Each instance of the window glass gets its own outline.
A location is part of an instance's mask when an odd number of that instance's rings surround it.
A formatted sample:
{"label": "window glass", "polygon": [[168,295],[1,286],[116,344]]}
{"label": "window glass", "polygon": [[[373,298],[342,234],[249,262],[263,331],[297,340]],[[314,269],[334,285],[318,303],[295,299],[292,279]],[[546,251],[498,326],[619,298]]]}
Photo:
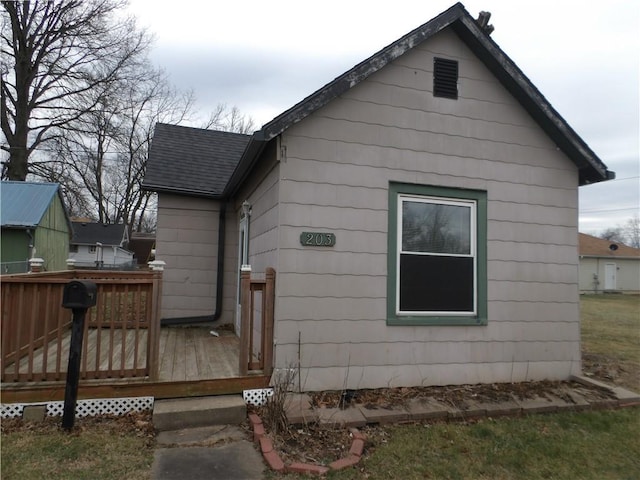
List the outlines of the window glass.
{"label": "window glass", "polygon": [[402,252],[415,252],[449,254],[471,254],[471,205],[456,205],[437,203],[433,201],[407,200],[402,200]]}
{"label": "window glass", "polygon": [[388,323],[394,325],[479,325],[486,324],[487,308],[486,247],[486,192],[481,191],[395,183],[391,182],[389,193],[389,241],[387,290],[388,294]]}

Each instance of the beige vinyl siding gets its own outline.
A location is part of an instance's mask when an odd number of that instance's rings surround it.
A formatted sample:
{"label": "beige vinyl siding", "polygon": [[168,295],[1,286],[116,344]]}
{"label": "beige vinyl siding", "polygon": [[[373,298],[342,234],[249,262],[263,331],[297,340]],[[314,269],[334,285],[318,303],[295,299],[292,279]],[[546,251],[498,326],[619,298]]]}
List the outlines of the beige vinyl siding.
{"label": "beige vinyl siding", "polygon": [[[300,362],[303,390],[534,380],[543,378],[564,379],[580,370],[577,270],[577,170],[511,96],[453,33],[445,30],[283,133],[281,141],[287,152],[280,165],[280,239],[276,311],[276,364],[282,368]],[[388,191],[389,181],[487,191],[487,274],[488,322],[487,326],[388,326],[386,320]],[[434,55],[460,61],[459,100],[433,98],[431,69]],[[302,231],[335,232],[336,244],[332,248],[302,247],[298,238]]]}
{"label": "beige vinyl siding", "polygon": [[[211,315],[215,312],[216,292],[219,212],[222,205],[218,201],[166,194],[160,194],[158,201],[158,225],[156,243],[156,258],[166,262],[163,279],[162,318],[178,318]],[[230,270],[228,266],[236,256],[235,238],[231,232],[225,247],[225,278],[222,323],[231,322],[235,295],[235,288],[231,276],[235,274],[235,266]],[[227,232],[237,229],[234,220],[227,215]]]}
{"label": "beige vinyl siding", "polygon": [[261,164],[247,181],[244,188],[236,196],[236,204],[237,216],[239,220],[241,206],[244,201],[248,201],[251,207],[251,213],[249,227],[249,261],[254,275],[264,275],[265,269],[269,267],[276,268],[277,263],[279,208],[279,164],[275,156],[275,150],[271,149],[263,159]]}

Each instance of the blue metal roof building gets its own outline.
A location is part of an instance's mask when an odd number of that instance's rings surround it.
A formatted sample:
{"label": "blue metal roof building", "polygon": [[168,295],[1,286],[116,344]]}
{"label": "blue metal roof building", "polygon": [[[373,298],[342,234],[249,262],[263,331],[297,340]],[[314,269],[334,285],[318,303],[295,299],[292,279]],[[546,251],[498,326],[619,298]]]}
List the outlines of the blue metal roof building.
{"label": "blue metal roof building", "polygon": [[0,185],[0,222],[1,230],[0,259],[2,273],[20,273],[27,270],[27,259],[34,257],[44,258],[44,270],[62,270],[66,268],[66,260],[68,256],[71,226],[60,192],[60,186],[56,183],[46,183],[3,181]]}
{"label": "blue metal roof building", "polygon": [[11,181],[3,181],[0,185],[0,225],[3,227],[35,227],[39,224],[50,205],[53,198],[58,192],[59,188],[59,184],[55,183],[42,183]]}

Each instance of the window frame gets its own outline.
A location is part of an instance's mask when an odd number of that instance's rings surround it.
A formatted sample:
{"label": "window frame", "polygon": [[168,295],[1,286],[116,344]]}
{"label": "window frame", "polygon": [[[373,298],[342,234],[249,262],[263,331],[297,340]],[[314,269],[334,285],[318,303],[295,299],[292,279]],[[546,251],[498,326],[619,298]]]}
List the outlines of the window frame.
{"label": "window frame", "polygon": [[[389,187],[388,242],[387,309],[387,325],[487,325],[487,263],[486,259],[487,245],[487,196],[486,191],[390,182]],[[402,228],[402,200],[412,198],[423,199],[430,203],[438,203],[439,199],[444,204],[475,204],[475,218],[471,220],[471,241],[475,240],[475,244],[471,246],[471,251],[475,251],[474,274],[474,312],[399,312],[399,263],[402,246],[401,240]]]}

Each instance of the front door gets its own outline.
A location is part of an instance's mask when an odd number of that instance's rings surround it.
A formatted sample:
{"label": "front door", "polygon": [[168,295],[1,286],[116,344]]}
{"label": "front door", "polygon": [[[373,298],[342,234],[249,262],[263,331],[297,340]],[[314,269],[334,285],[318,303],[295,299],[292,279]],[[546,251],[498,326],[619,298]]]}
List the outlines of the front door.
{"label": "front door", "polygon": [[248,215],[242,214],[239,224],[239,239],[238,250],[237,287],[236,291],[237,295],[237,304],[235,322],[235,330],[237,335],[240,336],[241,320],[241,302],[240,293],[241,277],[240,272],[242,265],[246,265],[248,261],[249,232],[248,229]]}
{"label": "front door", "polygon": [[617,268],[615,263],[605,263],[605,281],[604,290],[616,290],[617,279],[616,278]]}

